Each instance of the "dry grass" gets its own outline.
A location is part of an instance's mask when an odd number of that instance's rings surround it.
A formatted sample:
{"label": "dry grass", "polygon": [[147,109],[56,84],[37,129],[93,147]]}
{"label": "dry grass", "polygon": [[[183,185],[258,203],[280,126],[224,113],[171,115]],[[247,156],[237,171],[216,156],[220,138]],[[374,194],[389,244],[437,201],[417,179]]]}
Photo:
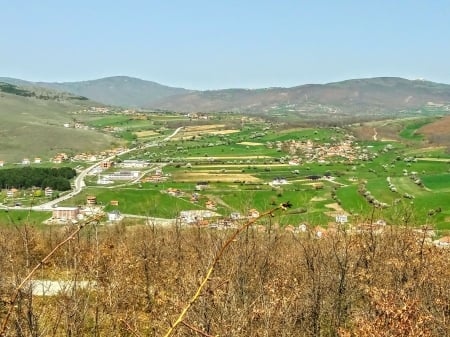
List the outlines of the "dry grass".
{"label": "dry grass", "polygon": [[145,131],[141,131],[135,132],[135,135],[139,138],[143,138],[153,136],[159,135],[160,134],[156,132],[151,130],[147,130]]}
{"label": "dry grass", "polygon": [[237,143],[241,145],[254,146],[259,146],[264,145],[263,143],[251,142],[239,142],[241,143]]}

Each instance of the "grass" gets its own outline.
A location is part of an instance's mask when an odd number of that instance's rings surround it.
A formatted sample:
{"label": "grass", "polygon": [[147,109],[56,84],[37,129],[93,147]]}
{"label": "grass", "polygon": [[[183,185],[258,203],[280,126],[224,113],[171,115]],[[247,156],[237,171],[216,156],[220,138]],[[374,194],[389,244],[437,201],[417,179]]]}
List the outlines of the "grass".
{"label": "grass", "polygon": [[33,158],[40,157],[45,160],[60,152],[71,154],[87,151],[98,151],[110,147],[119,141],[110,135],[104,134],[91,130],[68,128],[63,127],[63,123],[72,123],[74,116],[78,119],[83,119],[83,115],[74,115],[72,114],[86,107],[69,102],[63,102],[52,100],[43,100],[7,94],[3,94],[0,104],[0,123],[2,127],[2,138],[0,150],[0,159],[9,162],[19,162],[25,157]]}
{"label": "grass", "polygon": [[25,210],[14,210],[12,209],[8,210],[0,209],[0,225],[5,226],[21,226],[25,224],[30,225],[36,226],[42,228],[46,226],[41,223],[51,217],[51,212],[32,212]]}
{"label": "grass", "polygon": [[415,120],[406,124],[404,128],[399,134],[403,139],[412,140],[416,140],[416,141],[425,139],[423,135],[417,133],[417,130],[421,128],[423,126],[430,123],[436,119],[432,118],[424,118],[426,119],[421,119]]}

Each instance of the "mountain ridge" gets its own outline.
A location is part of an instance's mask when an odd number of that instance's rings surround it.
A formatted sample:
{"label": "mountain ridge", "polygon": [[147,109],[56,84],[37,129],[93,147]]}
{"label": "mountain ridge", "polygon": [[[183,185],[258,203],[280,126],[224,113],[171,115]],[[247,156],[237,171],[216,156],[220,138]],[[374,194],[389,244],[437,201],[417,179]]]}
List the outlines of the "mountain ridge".
{"label": "mountain ridge", "polygon": [[0,77],[0,82],[4,82],[22,86],[33,87],[42,87],[55,90],[67,92],[86,97],[95,101],[109,105],[129,107],[142,107],[152,103],[153,101],[174,95],[191,92],[192,90],[167,86],[151,81],[143,80],[138,78],[121,75],[101,78],[92,80],[69,82],[35,82],[7,77]]}
{"label": "mountain ridge", "polygon": [[8,78],[0,78],[1,81],[24,85],[38,86],[70,92],[109,105],[187,112],[235,111],[245,113],[264,113],[269,114],[287,110],[302,113],[314,113],[319,110],[328,110],[340,114],[353,114],[357,112],[376,113],[396,112],[411,109],[417,109],[431,102],[435,104],[450,104],[450,85],[422,80],[410,80],[399,77],[380,77],[351,79],[323,84],[306,84],[290,87],[277,87],[250,89],[235,88],[212,90],[193,90],[171,87],[154,82],[126,76],[114,76],[94,80],[75,82],[28,82],[23,80]]}

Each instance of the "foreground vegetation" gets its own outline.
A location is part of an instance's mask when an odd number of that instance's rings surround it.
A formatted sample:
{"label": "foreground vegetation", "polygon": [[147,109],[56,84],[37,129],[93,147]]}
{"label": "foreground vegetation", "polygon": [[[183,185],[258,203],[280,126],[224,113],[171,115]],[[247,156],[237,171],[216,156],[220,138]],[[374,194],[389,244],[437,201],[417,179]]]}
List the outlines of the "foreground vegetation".
{"label": "foreground vegetation", "polygon": [[[371,231],[351,233],[339,228],[320,239],[311,231],[296,234],[277,228],[278,216],[262,219],[260,223],[263,227],[250,227],[229,245],[201,294],[175,331],[174,336],[193,336],[199,330],[203,336],[442,336],[450,334],[449,317],[450,289],[447,284],[450,267],[449,250],[428,245],[425,233],[414,232],[411,228],[389,227],[381,235]],[[61,282],[72,280],[76,286],[68,286],[57,295],[42,297],[33,295],[30,287],[26,286],[20,292],[6,327],[5,336],[101,336],[106,335],[129,336],[163,336],[194,293],[220,247],[230,235],[230,231],[212,231],[200,228],[161,228],[150,226],[127,226],[123,224],[110,227],[88,226],[62,248],[34,274],[34,279]],[[31,269],[74,228],[49,227],[45,232],[26,225],[20,228],[1,228],[0,289],[0,320],[4,321],[13,290]],[[89,288],[80,285],[89,280]]]}

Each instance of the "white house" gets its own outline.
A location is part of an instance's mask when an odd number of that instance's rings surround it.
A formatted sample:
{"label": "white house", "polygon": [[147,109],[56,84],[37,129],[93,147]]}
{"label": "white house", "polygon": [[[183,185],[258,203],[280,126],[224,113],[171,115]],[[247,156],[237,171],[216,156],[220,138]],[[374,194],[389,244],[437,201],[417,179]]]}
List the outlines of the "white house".
{"label": "white house", "polygon": [[123,217],[120,212],[121,211],[116,210],[112,210],[114,211],[108,212],[108,221],[113,222],[119,221],[123,219]]}

